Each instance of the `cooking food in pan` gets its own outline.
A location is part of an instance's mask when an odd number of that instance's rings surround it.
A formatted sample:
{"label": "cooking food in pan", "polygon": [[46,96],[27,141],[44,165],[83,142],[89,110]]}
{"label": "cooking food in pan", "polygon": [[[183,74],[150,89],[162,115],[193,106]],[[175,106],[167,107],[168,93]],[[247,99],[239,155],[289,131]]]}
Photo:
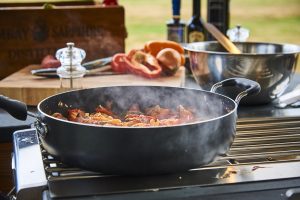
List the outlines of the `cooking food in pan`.
{"label": "cooking food in pan", "polygon": [[106,106],[99,105],[93,113],[89,113],[79,108],[68,109],[67,116],[63,116],[59,111],[51,115],[54,117],[71,121],[89,124],[94,124],[106,126],[117,126],[138,127],[161,126],[166,126],[182,124],[195,121],[199,119],[196,115],[195,110],[180,105],[173,109],[161,107],[160,105],[156,105],[151,107],[146,108],[142,110],[138,104],[134,104],[124,113],[117,114],[112,111],[112,102],[108,102]]}
{"label": "cooking food in pan", "polygon": [[[49,97],[38,104],[38,114],[35,126],[43,147],[48,152],[56,159],[69,166],[76,167],[92,171],[97,171],[108,174],[135,175],[147,175],[180,172],[200,167],[209,163],[219,156],[225,154],[229,149],[234,139],[235,134],[238,104],[242,97],[257,94],[260,90],[260,85],[253,81],[241,78],[228,79],[214,85],[210,91],[185,88],[153,86],[124,86],[104,87],[70,91]],[[112,108],[115,114],[130,110],[132,104],[138,104],[144,114],[146,108],[159,105],[161,108],[175,110],[180,104],[186,109],[192,112],[196,110],[196,118],[203,115],[206,119],[196,120],[195,122],[169,126],[132,127],[114,126],[104,126],[74,122],[60,119],[51,115],[58,112],[67,117],[70,109],[80,108],[89,113],[94,113],[99,104],[105,105],[109,100],[115,104]],[[11,107],[10,113],[22,120],[26,114],[26,105],[0,96],[0,106],[8,111]],[[225,96],[215,93],[218,87],[235,86],[244,90],[234,100]]]}

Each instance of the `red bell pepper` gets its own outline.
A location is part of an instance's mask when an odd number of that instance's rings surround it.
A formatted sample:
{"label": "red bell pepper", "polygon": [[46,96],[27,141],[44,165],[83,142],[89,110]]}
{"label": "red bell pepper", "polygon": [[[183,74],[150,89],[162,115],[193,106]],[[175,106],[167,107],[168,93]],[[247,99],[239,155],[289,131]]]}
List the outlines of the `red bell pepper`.
{"label": "red bell pepper", "polygon": [[57,68],[61,66],[61,65],[60,61],[55,58],[51,55],[48,55],[44,57],[41,63],[41,67],[44,68]]}
{"label": "red bell pepper", "polygon": [[160,76],[162,71],[162,69],[155,57],[154,57],[150,54],[145,53],[139,50],[131,50],[128,56],[126,54],[120,53],[116,54],[113,58],[112,65],[111,65],[113,70],[120,73],[124,73],[128,72],[148,78],[155,78]]}
{"label": "red bell pepper", "polygon": [[111,66],[114,71],[120,73],[127,73],[128,70],[126,69],[129,67],[125,66],[128,64],[124,61],[127,60],[128,60],[127,55],[123,53],[119,53],[114,55],[112,61]]}
{"label": "red bell pepper", "polygon": [[160,76],[162,71],[162,69],[155,57],[150,54],[144,52],[139,50],[131,50],[128,56],[131,62],[131,66],[127,69],[134,74],[140,75],[147,78],[155,78]]}

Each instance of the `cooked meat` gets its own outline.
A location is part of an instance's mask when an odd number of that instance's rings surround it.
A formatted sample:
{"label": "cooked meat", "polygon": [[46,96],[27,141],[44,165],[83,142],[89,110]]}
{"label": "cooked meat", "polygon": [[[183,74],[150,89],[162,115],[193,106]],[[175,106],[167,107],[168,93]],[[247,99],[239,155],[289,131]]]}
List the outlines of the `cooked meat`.
{"label": "cooked meat", "polygon": [[116,126],[139,127],[162,126],[169,126],[196,121],[196,117],[192,110],[180,105],[174,110],[167,108],[163,108],[158,105],[151,107],[145,109],[145,112],[142,112],[138,104],[133,104],[125,113],[124,117],[119,116],[112,112],[112,102],[106,104],[106,107],[100,105],[95,108],[95,113],[87,113],[83,110],[78,108],[68,110],[68,116],[64,117],[61,113],[55,113],[51,116],[61,119],[64,119],[77,122],[90,124],[94,124],[106,126]]}

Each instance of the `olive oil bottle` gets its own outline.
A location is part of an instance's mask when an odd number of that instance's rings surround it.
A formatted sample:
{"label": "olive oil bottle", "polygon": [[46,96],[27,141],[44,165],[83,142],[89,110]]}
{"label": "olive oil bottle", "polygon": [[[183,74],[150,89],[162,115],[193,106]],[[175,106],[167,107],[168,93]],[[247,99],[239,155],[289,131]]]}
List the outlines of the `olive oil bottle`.
{"label": "olive oil bottle", "polygon": [[205,39],[205,29],[202,23],[201,18],[201,0],[193,0],[193,11],[192,16],[188,24],[187,29],[187,43],[196,42],[204,41]]}

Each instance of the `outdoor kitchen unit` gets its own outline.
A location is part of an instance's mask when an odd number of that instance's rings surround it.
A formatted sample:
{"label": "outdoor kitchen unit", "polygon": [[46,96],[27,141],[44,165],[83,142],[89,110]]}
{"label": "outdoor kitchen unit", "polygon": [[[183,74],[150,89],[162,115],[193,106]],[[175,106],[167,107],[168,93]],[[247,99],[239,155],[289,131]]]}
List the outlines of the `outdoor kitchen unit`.
{"label": "outdoor kitchen unit", "polygon": [[[215,0],[174,0],[150,2],[146,0],[134,1],[100,0],[52,0],[46,3],[18,2],[14,0],[6,0],[8,4],[0,3],[0,76],[0,200],[149,200],[300,200],[300,90],[299,57],[300,51],[299,38],[294,37],[300,30],[294,21],[299,21],[299,3],[278,1],[274,2]],[[173,19],[166,24],[165,19],[171,18],[171,6],[173,10]],[[225,34],[227,29],[233,31],[229,39]],[[192,16],[191,20],[187,27],[186,19]]]}
{"label": "outdoor kitchen unit", "polygon": [[96,199],[200,199],[281,199],[287,199],[291,200],[300,199],[300,125],[299,108],[276,109],[272,104],[258,107],[244,107],[240,109],[235,140],[227,155],[218,157],[215,162],[203,167],[190,170],[185,172],[160,175],[142,176],[124,176],[86,171],[81,169],[70,167],[53,158],[43,147],[40,142],[35,128],[18,131],[14,133],[14,148],[12,161],[14,170],[15,189],[14,193],[17,199]]}
{"label": "outdoor kitchen unit", "polygon": [[286,199],[293,200],[300,199],[300,117],[274,118],[258,118],[238,120],[236,140],[228,153],[211,164],[207,166],[181,173],[150,176],[121,176],[84,171],[77,168],[71,168],[56,160],[45,151],[40,143],[35,129],[20,130],[14,133],[14,145],[13,162],[16,187],[16,199],[93,199],[97,198],[106,199],[229,199]]}

